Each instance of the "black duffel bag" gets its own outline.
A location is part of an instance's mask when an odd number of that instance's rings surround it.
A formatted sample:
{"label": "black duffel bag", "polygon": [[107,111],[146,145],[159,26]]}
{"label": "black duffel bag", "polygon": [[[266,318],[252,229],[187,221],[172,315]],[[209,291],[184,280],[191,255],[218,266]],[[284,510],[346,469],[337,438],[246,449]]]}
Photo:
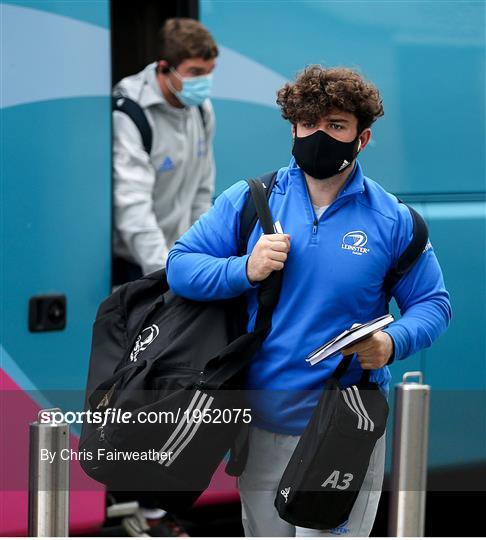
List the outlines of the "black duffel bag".
{"label": "black duffel bag", "polygon": [[347,388],[341,388],[339,381],[351,363],[352,355],[344,358],[328,381],[310,420],[295,449],[280,482],[275,500],[275,505],[281,518],[294,525],[314,529],[323,530],[335,528],[348,518],[364,480],[376,441],[384,434],[389,409],[387,401],[377,384],[369,381],[369,370],[364,371],[360,382]]}
{"label": "black duffel bag", "polygon": [[[168,287],[165,271],[161,270],[121,287],[100,305],[94,327],[85,410],[107,415],[107,425],[84,421],[78,449],[83,450],[81,466],[89,476],[104,484],[112,491],[156,491],[158,502],[165,510],[176,510],[190,505],[209,484],[214,472],[251,418],[242,389],[245,369],[270,330],[272,312],[278,300],[282,273],[274,272],[260,285],[258,295],[258,310],[254,331],[246,334],[246,303],[243,297],[219,302],[195,302],[175,295]],[[269,195],[273,182],[266,186],[260,181],[251,180],[250,185],[251,197],[265,234],[273,234],[273,225],[264,187]],[[128,424],[120,422],[122,412],[131,414]],[[141,418],[163,418],[153,423],[140,423]]]}

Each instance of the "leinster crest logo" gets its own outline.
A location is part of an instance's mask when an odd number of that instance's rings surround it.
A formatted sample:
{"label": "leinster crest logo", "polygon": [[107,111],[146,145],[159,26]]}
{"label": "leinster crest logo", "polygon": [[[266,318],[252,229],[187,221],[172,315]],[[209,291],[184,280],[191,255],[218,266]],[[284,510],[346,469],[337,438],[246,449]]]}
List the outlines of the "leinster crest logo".
{"label": "leinster crest logo", "polygon": [[369,253],[370,249],[366,247],[368,240],[366,233],[362,231],[356,230],[357,231],[352,231],[345,234],[342,240],[341,248],[344,250],[347,250],[356,255],[361,255]]}
{"label": "leinster crest logo", "polygon": [[130,361],[135,362],[137,361],[138,354],[143,351],[156,339],[159,334],[159,329],[157,325],[153,324],[143,330],[137,338],[135,345],[130,355]]}

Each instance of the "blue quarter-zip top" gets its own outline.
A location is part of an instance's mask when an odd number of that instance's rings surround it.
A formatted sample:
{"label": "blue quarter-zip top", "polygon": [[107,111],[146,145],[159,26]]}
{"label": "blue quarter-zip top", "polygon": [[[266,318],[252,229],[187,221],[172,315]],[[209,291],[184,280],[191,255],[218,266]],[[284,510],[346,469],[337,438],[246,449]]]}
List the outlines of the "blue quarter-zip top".
{"label": "blue quarter-zip top", "polygon": [[[271,332],[250,365],[247,378],[256,425],[271,431],[296,435],[302,433],[318,400],[321,389],[343,356],[339,355],[313,366],[304,361],[308,353],[353,324],[365,322],[382,315],[388,310],[383,283],[385,275],[394,266],[412,238],[412,220],[408,209],[378,184],[364,176],[358,162],[336,198],[317,221],[303,173],[292,158],[289,166],[278,170],[277,180],[269,201],[273,217],[291,237],[291,248],[285,265],[280,299],[273,315]],[[250,330],[253,326],[257,307],[257,287],[249,283],[246,273],[247,259],[263,231],[257,224],[249,240],[247,254],[238,257],[238,244],[240,215],[249,191],[246,182],[239,182],[220,195],[213,208],[201,217],[176,243],[169,254],[167,266],[169,284],[176,294],[196,300],[217,300],[247,294]],[[430,243],[411,271],[401,279],[392,291],[403,316],[385,331],[393,338],[396,359],[403,359],[428,346],[447,328],[451,314],[449,298],[434,250]],[[390,378],[390,371],[386,366],[371,373],[371,378],[386,391]],[[362,372],[356,357],[343,381],[344,385],[358,382]]]}

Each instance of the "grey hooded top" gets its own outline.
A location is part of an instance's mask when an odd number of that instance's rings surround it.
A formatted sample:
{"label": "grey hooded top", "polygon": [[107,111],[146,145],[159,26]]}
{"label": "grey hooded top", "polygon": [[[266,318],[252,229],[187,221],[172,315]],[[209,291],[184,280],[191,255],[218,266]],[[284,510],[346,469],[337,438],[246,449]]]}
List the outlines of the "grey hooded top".
{"label": "grey hooded top", "polygon": [[143,108],[152,130],[152,148],[150,156],[145,152],[139,130],[125,112],[113,111],[113,197],[114,219],[114,253],[140,265],[145,274],[165,266],[168,251],[179,237],[205,212],[210,208],[214,187],[215,170],[212,145],[215,122],[213,109],[209,99],[203,103],[205,127],[197,107],[176,108],[167,103],[163,96],[156,78],[155,68],[156,64],[152,63],[139,73],[122,79],[114,88],[114,95],[122,94],[134,100]]}

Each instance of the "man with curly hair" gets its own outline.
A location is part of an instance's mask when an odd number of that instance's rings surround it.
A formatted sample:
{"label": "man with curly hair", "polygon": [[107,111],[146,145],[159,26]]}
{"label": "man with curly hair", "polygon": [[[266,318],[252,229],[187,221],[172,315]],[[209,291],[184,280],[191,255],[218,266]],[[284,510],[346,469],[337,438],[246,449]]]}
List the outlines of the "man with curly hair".
{"label": "man with curly hair", "polygon": [[[412,218],[408,209],[378,184],[364,175],[357,157],[369,144],[373,122],[383,115],[382,101],[376,87],[352,69],[310,66],[277,93],[282,115],[292,124],[293,156],[289,165],[279,170],[269,201],[273,217],[280,222],[285,234],[262,235],[261,227],[256,227],[249,239],[246,255],[237,256],[240,214],[249,192],[246,182],[239,182],[224,192],[209,211],[175,244],[168,257],[168,280],[175,293],[196,300],[217,300],[247,294],[250,331],[254,325],[259,284],[273,271],[284,270],[281,296],[273,315],[271,332],[247,369],[247,387],[251,389],[253,422],[249,438],[249,454],[245,470],[239,479],[244,528],[247,536],[369,536],[375,518],[382,485],[385,449],[384,436],[377,440],[364,482],[347,521],[334,530],[320,531],[296,527],[280,519],[273,504],[279,481],[318,400],[320,391],[343,357],[337,355],[311,368],[305,360],[308,353],[356,322],[365,322],[387,313],[388,301],[384,280],[410,242],[413,234]],[[370,377],[386,395],[391,377],[388,364],[407,357],[430,345],[448,326],[451,314],[449,299],[437,259],[429,242],[413,268],[400,279],[391,290],[403,314],[400,320],[343,352],[354,355],[349,369],[341,380],[344,387],[359,382],[363,370],[371,370]],[[360,250],[345,239],[352,233],[360,233]]]}

